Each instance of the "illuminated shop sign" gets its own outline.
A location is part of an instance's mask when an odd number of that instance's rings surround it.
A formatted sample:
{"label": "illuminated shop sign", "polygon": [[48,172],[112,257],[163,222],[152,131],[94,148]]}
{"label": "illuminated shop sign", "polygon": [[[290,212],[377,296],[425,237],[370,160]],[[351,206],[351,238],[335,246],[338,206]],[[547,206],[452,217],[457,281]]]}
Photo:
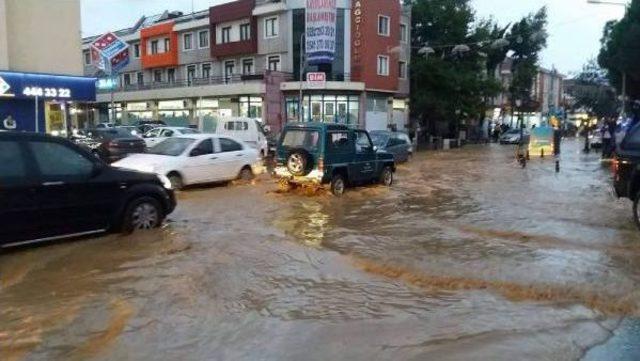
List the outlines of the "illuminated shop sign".
{"label": "illuminated shop sign", "polygon": [[42,74],[36,74],[13,72],[0,72],[0,98],[9,98],[26,99],[37,98],[56,100],[95,101],[96,93],[96,78],[91,78]]}

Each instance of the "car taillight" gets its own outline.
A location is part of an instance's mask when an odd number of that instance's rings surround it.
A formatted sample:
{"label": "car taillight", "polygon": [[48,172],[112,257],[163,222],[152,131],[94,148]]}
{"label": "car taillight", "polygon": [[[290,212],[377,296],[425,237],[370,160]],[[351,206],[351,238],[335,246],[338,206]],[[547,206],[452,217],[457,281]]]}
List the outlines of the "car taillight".
{"label": "car taillight", "polygon": [[324,162],[322,158],[319,158],[318,161],[318,170],[322,172],[324,171]]}

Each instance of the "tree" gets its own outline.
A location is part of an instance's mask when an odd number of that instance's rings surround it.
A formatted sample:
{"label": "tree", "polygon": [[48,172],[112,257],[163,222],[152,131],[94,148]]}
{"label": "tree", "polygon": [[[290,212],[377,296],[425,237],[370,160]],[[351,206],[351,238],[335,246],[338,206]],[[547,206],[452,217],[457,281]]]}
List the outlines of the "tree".
{"label": "tree", "polygon": [[618,103],[616,99],[615,89],[610,86],[607,79],[607,71],[601,68],[595,59],[591,59],[588,63],[584,65],[582,70],[574,79],[567,82],[567,93],[571,98],[570,109],[576,111],[581,110],[592,114],[600,118],[605,117],[614,117],[618,111]]}
{"label": "tree", "polygon": [[[621,94],[623,73],[627,75],[627,96],[632,100],[640,99],[640,0],[633,0],[629,6],[625,15],[620,21],[612,21],[606,24],[603,32],[603,36],[601,40],[601,49],[598,58],[598,62],[600,66],[608,71],[608,77],[611,83],[620,94]],[[632,110],[636,115],[640,115],[638,109]]]}
{"label": "tree", "polygon": [[538,71],[539,54],[546,47],[547,41],[546,24],[547,26],[547,12],[546,7],[542,7],[536,14],[529,14],[513,25],[507,37],[510,43],[510,49],[513,53],[511,57],[513,58],[512,72],[513,76],[509,91],[512,101],[512,105],[519,100],[522,102],[524,110],[532,110],[538,107],[532,102],[531,95],[531,90]]}
{"label": "tree", "polygon": [[[505,54],[491,47],[494,37],[507,30],[501,29],[490,20],[482,21],[474,26],[475,16],[469,0],[408,0],[404,3],[412,6],[413,33],[411,38],[412,48],[412,117],[419,120],[432,134],[437,133],[436,124],[446,124],[445,134],[455,138],[459,129],[461,119],[467,118],[484,117],[485,99],[499,93],[501,87],[493,76],[487,76],[486,66],[489,58],[493,62],[501,62]],[[425,58],[425,52],[420,52],[427,45],[430,50]]]}

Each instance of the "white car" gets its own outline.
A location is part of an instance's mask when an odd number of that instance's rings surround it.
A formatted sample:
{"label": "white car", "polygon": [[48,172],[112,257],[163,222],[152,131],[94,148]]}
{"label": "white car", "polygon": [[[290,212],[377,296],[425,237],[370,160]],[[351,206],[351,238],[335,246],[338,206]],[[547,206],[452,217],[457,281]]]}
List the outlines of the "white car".
{"label": "white car", "polygon": [[238,179],[248,180],[263,170],[262,163],[257,150],[252,148],[241,141],[230,137],[208,134],[194,134],[169,138],[148,150],[146,154],[133,154],[113,164],[113,166],[145,172],[154,173],[168,177],[174,189],[179,189],[187,185],[227,181]]}
{"label": "white car", "polygon": [[184,127],[159,127],[150,130],[145,134],[143,136],[147,147],[152,147],[168,138],[173,137],[185,135],[196,134],[200,133],[198,130],[190,128]]}

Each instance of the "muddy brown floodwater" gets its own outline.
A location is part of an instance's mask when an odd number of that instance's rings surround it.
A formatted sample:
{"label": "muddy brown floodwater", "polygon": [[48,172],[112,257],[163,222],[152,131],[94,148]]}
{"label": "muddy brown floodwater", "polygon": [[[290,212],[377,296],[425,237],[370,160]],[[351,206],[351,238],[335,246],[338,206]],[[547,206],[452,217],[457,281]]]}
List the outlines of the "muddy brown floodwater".
{"label": "muddy brown floodwater", "polygon": [[234,185],[192,189],[179,194],[179,206],[163,229],[129,236],[114,235],[16,250],[0,254],[0,358],[4,360],[579,360],[637,360],[640,356],[640,234],[633,225],[629,202],[615,199],[610,189],[610,173],[595,154],[581,155],[579,142],[565,141],[561,172],[556,175],[551,159],[533,159],[524,171],[515,164],[511,146],[469,146],[461,150],[419,154],[409,165],[400,165],[395,186],[390,189],[374,186],[352,189],[340,200],[326,194],[276,193],[276,184],[265,176],[251,185]]}

